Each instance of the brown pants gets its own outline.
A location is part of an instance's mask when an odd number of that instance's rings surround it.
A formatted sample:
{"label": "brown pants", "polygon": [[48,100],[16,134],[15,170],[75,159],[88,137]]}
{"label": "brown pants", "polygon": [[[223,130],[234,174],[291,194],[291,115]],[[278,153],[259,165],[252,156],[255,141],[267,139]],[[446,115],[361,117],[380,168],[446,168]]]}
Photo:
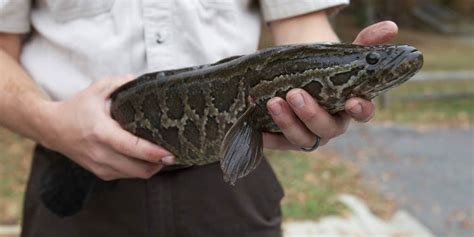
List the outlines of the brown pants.
{"label": "brown pants", "polygon": [[169,172],[161,172],[148,180],[131,179],[127,180],[120,180],[112,189],[94,193],[90,198],[80,213],[72,217],[58,218],[43,206],[39,199],[38,188],[41,175],[51,161],[58,158],[58,154],[39,146],[35,149],[32,168],[25,197],[22,233],[22,237],[48,237],[63,236],[68,237],[121,236],[186,237],[203,236],[208,237],[227,236],[252,237],[281,236],[281,223],[280,202],[283,195],[283,191],[267,161],[263,160],[259,167],[246,177],[239,180],[235,186],[231,186],[223,182],[222,173],[217,163],[204,166],[197,166]]}

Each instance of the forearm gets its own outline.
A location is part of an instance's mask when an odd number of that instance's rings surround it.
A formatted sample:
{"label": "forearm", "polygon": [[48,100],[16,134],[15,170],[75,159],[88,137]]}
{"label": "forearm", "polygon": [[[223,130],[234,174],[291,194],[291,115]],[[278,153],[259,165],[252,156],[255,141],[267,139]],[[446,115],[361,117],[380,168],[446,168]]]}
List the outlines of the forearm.
{"label": "forearm", "polygon": [[327,16],[327,11],[320,11],[316,12],[294,17],[270,22],[270,29],[272,33],[274,41],[276,45],[303,43],[330,42],[339,42],[338,38],[331,26]]}
{"label": "forearm", "polygon": [[0,65],[0,126],[4,126],[36,141],[41,141],[44,127],[51,122],[45,115],[48,107],[52,102],[37,86],[31,79],[26,72],[20,65],[18,61],[19,53],[19,40],[9,40],[5,35],[0,35]]}

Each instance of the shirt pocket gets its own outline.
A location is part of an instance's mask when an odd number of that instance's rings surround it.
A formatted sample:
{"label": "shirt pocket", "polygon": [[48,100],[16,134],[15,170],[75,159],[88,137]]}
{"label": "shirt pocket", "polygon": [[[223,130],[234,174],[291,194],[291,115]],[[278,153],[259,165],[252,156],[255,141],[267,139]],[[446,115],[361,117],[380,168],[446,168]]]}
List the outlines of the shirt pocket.
{"label": "shirt pocket", "polygon": [[224,10],[231,10],[234,4],[234,0],[199,0],[200,4],[205,8],[207,9]]}
{"label": "shirt pocket", "polygon": [[109,12],[112,8],[113,4],[115,0],[44,0],[45,5],[49,10],[55,20],[55,21],[63,23],[73,20],[81,18],[85,18],[92,17]]}
{"label": "shirt pocket", "polygon": [[208,20],[212,21],[217,22],[221,20],[227,21],[235,19],[236,7],[237,4],[235,0],[198,0],[199,4],[200,5],[198,9],[200,17],[204,21]]}

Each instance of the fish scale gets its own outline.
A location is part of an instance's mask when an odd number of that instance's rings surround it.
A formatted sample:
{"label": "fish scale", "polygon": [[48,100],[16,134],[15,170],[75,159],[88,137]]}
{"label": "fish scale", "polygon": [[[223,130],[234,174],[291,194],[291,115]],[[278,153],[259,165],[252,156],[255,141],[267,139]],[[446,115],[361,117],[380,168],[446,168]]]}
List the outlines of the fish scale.
{"label": "fish scale", "polygon": [[[303,88],[325,109],[332,114],[344,110],[344,104],[351,97],[370,99],[403,83],[411,77],[423,66],[423,56],[416,48],[405,45],[390,45],[364,46],[348,44],[305,44],[279,46],[262,50],[252,54],[227,58],[212,64],[146,74],[116,90],[111,96],[111,115],[123,128],[137,136],[159,145],[175,155],[177,166],[167,168],[174,169],[184,166],[199,165],[220,162],[225,180],[232,184],[256,168],[263,155],[263,132],[282,133],[271,118],[266,107],[267,101],[276,96],[284,98],[289,90],[296,88]],[[50,171],[45,172],[41,192],[42,200],[49,209],[59,216],[70,216],[80,211],[94,185],[104,182],[65,157],[63,161],[69,164],[51,165]],[[82,195],[72,194],[60,189],[69,184],[81,184]],[[68,174],[68,178],[52,176],[54,174]],[[67,169],[74,169],[70,173]]]}

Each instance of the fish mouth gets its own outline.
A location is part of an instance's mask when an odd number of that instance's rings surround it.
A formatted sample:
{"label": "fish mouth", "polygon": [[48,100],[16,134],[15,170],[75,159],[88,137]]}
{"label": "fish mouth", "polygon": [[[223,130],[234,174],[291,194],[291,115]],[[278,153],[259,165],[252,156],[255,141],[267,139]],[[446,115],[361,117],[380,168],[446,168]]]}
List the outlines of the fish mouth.
{"label": "fish mouth", "polygon": [[384,90],[392,87],[397,84],[401,84],[410,79],[414,75],[422,68],[423,64],[423,56],[421,52],[417,49],[411,46],[398,46],[403,50],[400,54],[396,56],[385,65],[386,69],[391,67],[394,69],[390,70],[394,78],[394,79],[389,81],[388,83],[384,83],[382,88],[378,88],[381,90]]}
{"label": "fish mouth", "polygon": [[415,50],[406,55],[405,60],[404,58],[404,63],[410,65],[411,69],[405,74],[404,79],[407,80],[410,78],[420,70],[421,70],[424,61],[423,60],[423,54],[419,51],[415,49]]}
{"label": "fish mouth", "polygon": [[412,49],[404,55],[399,67],[395,69],[396,73],[400,74],[399,75],[399,78],[393,81],[400,83],[403,83],[409,79],[421,69],[423,65],[423,57],[422,53],[415,48],[411,47]]}
{"label": "fish mouth", "polygon": [[[408,69],[412,69],[417,70],[421,69],[421,68],[423,64],[423,56],[421,52],[417,49],[414,47],[406,45],[399,45],[401,46],[397,46],[398,50],[402,51],[392,58],[382,66],[382,67],[386,69],[391,68],[400,68],[400,67],[406,65],[404,66],[409,65]],[[404,70],[408,68],[407,67],[403,68],[400,69]],[[401,65],[399,66],[393,66],[395,65]],[[410,71],[412,70],[407,70]]]}
{"label": "fish mouth", "polygon": [[406,60],[408,64],[412,65],[415,73],[421,69],[423,65],[424,60],[423,58],[423,54],[415,48],[412,51],[407,54],[404,60],[405,62]]}

